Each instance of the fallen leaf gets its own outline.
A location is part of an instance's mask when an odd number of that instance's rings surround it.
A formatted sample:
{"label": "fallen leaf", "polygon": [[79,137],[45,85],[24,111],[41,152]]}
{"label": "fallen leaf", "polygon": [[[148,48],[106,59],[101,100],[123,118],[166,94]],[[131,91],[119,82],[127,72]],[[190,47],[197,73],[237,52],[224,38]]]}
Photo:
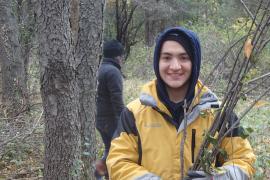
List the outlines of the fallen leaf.
{"label": "fallen leaf", "polygon": [[261,107],[265,106],[269,103],[267,101],[261,100],[259,101],[253,106],[258,108]]}
{"label": "fallen leaf", "polygon": [[244,46],[244,54],[247,59],[249,59],[252,52],[253,46],[251,42],[251,39],[247,39]]}

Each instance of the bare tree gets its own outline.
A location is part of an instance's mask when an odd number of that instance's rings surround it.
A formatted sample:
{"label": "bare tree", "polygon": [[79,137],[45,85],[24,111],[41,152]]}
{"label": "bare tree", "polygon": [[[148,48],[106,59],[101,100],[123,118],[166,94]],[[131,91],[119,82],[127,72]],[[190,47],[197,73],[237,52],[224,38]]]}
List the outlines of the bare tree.
{"label": "bare tree", "polygon": [[84,0],[76,0],[50,1],[41,0],[38,18],[38,24],[40,45],[41,87],[45,119],[45,144],[44,179],[94,179],[93,170],[90,165],[95,159],[96,152],[95,147],[95,128],[94,124],[95,104],[96,78],[96,71],[101,58],[102,27],[103,23],[103,11],[104,1]]}
{"label": "bare tree", "polygon": [[135,10],[137,9],[138,5],[131,2],[129,3],[125,0],[116,0],[115,3],[115,9],[116,29],[116,39],[121,42],[124,46],[126,51],[126,55],[128,56],[130,52],[130,47],[136,44],[136,36],[138,31],[141,27],[143,23],[139,23],[135,25],[132,22]]}
{"label": "bare tree", "polygon": [[[141,40],[143,39],[143,25],[144,27],[144,37],[147,45],[151,46],[157,33],[164,29],[168,24],[174,24],[172,18],[171,20],[172,15],[177,14],[177,10],[173,6],[174,1],[171,2],[163,0],[145,0],[147,1],[133,0],[130,1],[126,0],[116,0],[114,1],[110,1],[109,5],[107,8],[108,11],[112,11],[107,18],[106,25],[109,25],[110,30],[107,29],[109,36],[114,36],[113,34],[115,33],[115,37],[119,41],[124,45],[127,59],[130,52],[132,46],[133,46]],[[113,33],[111,29],[116,29]],[[113,25],[110,21],[114,21]]]}
{"label": "bare tree", "polygon": [[[135,1],[120,0],[116,0],[114,1],[110,1],[110,2],[106,10],[112,13],[108,16],[107,22],[108,20],[107,24],[110,24],[111,26],[109,30],[110,36],[115,36],[113,37],[122,43],[125,48],[126,56],[127,59],[131,49],[131,46],[134,46],[138,41],[138,36],[137,36],[144,23],[144,19],[141,15],[138,10],[138,3]],[[115,29],[116,30],[112,33],[111,29]],[[109,22],[113,20],[113,23]],[[108,31],[108,26],[107,29]]]}
{"label": "bare tree", "polygon": [[[147,46],[151,46],[154,44],[154,40],[158,33],[165,29],[166,23],[167,18],[165,17],[169,14],[170,14],[168,7],[162,2],[164,1],[154,0],[147,0],[149,1],[145,1],[144,4],[141,4],[141,7],[143,7],[145,11],[145,22],[144,26],[145,38],[145,43]],[[165,11],[167,10],[168,12]]]}

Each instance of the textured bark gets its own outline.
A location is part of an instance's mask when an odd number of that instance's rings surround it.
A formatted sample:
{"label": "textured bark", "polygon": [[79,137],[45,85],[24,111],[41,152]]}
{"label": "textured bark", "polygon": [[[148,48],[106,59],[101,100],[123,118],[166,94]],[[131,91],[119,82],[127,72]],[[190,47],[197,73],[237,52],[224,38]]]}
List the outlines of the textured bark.
{"label": "textured bark", "polygon": [[28,76],[29,63],[31,50],[34,45],[34,40],[36,37],[36,18],[35,13],[37,5],[37,1],[35,0],[17,0],[18,24],[19,22],[20,41],[22,56],[22,57],[24,64],[24,70],[25,74],[24,79],[25,88],[24,93],[25,107],[29,107],[30,103],[29,94],[29,89],[27,88]]}
{"label": "textured bark", "polygon": [[[80,5],[80,10],[79,33],[78,38],[73,38],[78,40],[76,47],[76,60],[80,63],[78,67],[78,76],[80,91],[80,109],[79,116],[81,121],[82,153],[82,158],[83,168],[82,179],[94,179],[94,170],[92,164],[94,163],[96,154],[96,145],[95,118],[96,109],[95,106],[95,98],[97,86],[97,71],[99,64],[101,60],[101,55],[103,28],[103,18],[104,0],[94,1],[85,0],[81,0]],[[73,28],[76,30],[77,28]]]}
{"label": "textured bark", "polygon": [[40,49],[41,81],[41,91],[45,115],[45,148],[44,171],[44,179],[94,179],[92,164],[95,159],[96,151],[95,146],[96,142],[95,137],[95,121],[94,123],[95,111],[96,77],[96,73],[101,56],[102,29],[103,21],[103,9],[104,1],[84,0],[78,0],[48,1],[42,0],[40,3],[40,10],[38,16],[38,22]]}
{"label": "textured bark", "polygon": [[41,81],[41,92],[43,103],[45,118],[45,147],[44,170],[44,179],[52,180],[55,179],[79,179],[80,173],[80,153],[81,149],[79,111],[79,88],[76,74],[77,74],[76,66],[78,65],[74,55],[74,49],[72,45],[72,40],[71,27],[69,22],[70,14],[70,1],[66,0],[62,1],[49,1],[41,0],[40,13],[38,16],[38,24],[40,44]]}
{"label": "textured bark", "polygon": [[25,102],[23,100],[26,88],[26,84],[24,80],[25,77],[24,64],[22,57],[21,50],[19,42],[19,34],[17,21],[12,10],[12,1],[0,0],[0,55],[2,75],[2,102],[7,109],[7,115],[13,116],[17,114],[21,109]]}

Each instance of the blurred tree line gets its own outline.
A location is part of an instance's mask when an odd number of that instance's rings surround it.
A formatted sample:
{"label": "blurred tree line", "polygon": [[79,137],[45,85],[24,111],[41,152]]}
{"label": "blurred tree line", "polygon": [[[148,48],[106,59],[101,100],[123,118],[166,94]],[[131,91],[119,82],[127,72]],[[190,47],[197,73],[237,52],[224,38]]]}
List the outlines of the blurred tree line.
{"label": "blurred tree line", "polygon": [[[248,20],[248,17],[240,1],[241,0],[180,0],[148,0],[144,1],[134,0],[109,0],[106,7],[105,14],[105,38],[115,38],[125,45],[126,49],[128,55],[130,51],[130,48],[138,42],[142,41],[148,46],[152,46],[157,33],[169,26],[179,26],[183,25],[190,28],[194,25],[214,25],[221,29],[225,29],[233,25],[237,19],[243,19],[241,21]],[[249,0],[245,2],[251,9],[249,10],[254,11],[256,8],[256,0]]]}
{"label": "blurred tree line", "polygon": [[[200,34],[203,28],[208,28],[209,32],[215,28],[215,34],[213,34],[213,38],[221,43],[226,44],[231,43],[245,32],[250,24],[250,15],[243,6],[243,2],[252,13],[256,10],[257,0],[206,0],[148,0],[144,1],[136,0],[108,0],[104,12],[104,40],[115,38],[125,46],[126,54],[126,58],[128,58],[132,48],[137,44],[142,42],[146,46],[152,47],[159,32],[165,28],[171,26],[183,26],[193,29]],[[14,116],[20,112],[27,110],[31,103],[29,101],[31,95],[36,95],[32,91],[32,73],[37,71],[30,68],[37,62],[36,50],[38,41],[36,38],[37,29],[36,14],[38,0],[16,0],[8,1],[0,0],[0,6],[2,7],[0,19],[1,31],[0,51],[1,67],[1,105],[6,108],[6,113]],[[202,42],[207,43],[211,41],[210,40]],[[215,50],[219,52],[218,46]],[[205,34],[201,34],[203,39]],[[38,68],[36,64],[33,68]],[[14,108],[9,109],[9,106]],[[269,47],[267,49],[269,54]],[[265,7],[267,2],[265,1]],[[205,48],[208,48],[206,44]]]}
{"label": "blurred tree line", "polygon": [[[141,59],[133,59],[139,55],[130,56],[131,50],[136,54],[143,54],[151,49],[155,42],[155,38],[159,32],[170,26],[183,26],[191,29],[198,33],[202,43],[203,69],[201,77],[203,80],[212,68],[218,61],[229,47],[235,42],[239,40],[248,30],[251,24],[254,15],[258,6],[258,2],[254,0],[174,0],[148,0],[144,1],[134,0],[108,0],[105,12],[104,40],[113,38],[118,40],[126,47],[127,73],[133,72],[132,76],[140,77],[146,71],[150,71],[145,69],[146,61],[151,61],[152,54],[147,54]],[[229,70],[233,64],[233,60],[236,55],[235,52],[230,52],[230,60],[224,62],[219,74],[213,77],[211,81],[213,86],[218,90],[220,85],[223,86],[225,84],[224,79],[229,79]],[[252,72],[248,78],[252,79],[257,76],[268,73],[270,65],[268,58],[269,52],[269,44],[258,58],[263,59]],[[269,40],[269,33],[263,37],[267,43]],[[266,8],[268,1],[265,0],[262,5]],[[142,52],[141,47],[147,47]],[[137,74],[134,69],[138,68]],[[141,72],[143,68],[144,72]]]}

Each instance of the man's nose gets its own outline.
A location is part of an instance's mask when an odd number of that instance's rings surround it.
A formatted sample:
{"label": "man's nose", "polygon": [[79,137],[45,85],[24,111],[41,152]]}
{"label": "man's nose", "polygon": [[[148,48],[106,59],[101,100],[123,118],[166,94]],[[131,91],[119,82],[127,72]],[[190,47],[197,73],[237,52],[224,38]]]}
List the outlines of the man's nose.
{"label": "man's nose", "polygon": [[171,62],[170,67],[172,70],[177,70],[181,69],[181,64],[178,59],[174,57]]}

